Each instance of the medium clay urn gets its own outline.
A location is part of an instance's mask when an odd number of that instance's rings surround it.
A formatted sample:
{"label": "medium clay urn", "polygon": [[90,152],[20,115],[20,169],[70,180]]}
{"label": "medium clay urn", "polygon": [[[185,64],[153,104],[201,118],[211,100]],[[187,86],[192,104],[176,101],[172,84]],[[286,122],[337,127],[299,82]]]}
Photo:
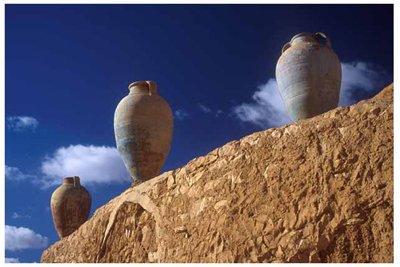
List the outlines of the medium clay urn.
{"label": "medium clay urn", "polygon": [[294,36],[291,41],[283,46],[282,53],[278,61],[276,68],[276,77],[278,88],[286,110],[293,121],[309,118],[321,114],[337,107],[339,100],[341,81],[341,67],[339,59],[332,49],[330,40],[324,33],[311,33],[303,32]]}
{"label": "medium clay urn", "polygon": [[57,232],[61,239],[62,238],[68,236],[80,227],[88,219],[91,207],[91,197],[89,193],[80,183],[80,178],[76,176],[74,177],[68,177],[63,180],[63,184],[54,191],[51,198],[51,208],[54,224]]}
{"label": "medium clay urn", "polygon": [[129,85],[129,94],[121,100],[116,109],[114,117],[114,125],[115,137],[118,151],[122,160],[134,183],[145,181],[159,175],[170,150],[173,130],[173,117],[172,112],[167,102],[158,94],[156,83],[151,81],[138,81]]}

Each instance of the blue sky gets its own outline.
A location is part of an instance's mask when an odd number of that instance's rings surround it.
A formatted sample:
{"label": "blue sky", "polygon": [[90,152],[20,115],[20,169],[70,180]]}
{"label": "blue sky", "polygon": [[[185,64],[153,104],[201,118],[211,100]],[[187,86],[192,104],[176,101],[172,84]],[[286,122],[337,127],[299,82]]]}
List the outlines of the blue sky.
{"label": "blue sky", "polygon": [[6,5],[5,45],[6,49],[5,124],[5,254],[8,262],[39,262],[42,250],[59,240],[53,225],[50,209],[50,195],[62,182],[62,177],[78,175],[93,198],[91,214],[130,186],[130,179],[116,151],[113,128],[113,117],[116,106],[127,93],[130,82],[153,79],[158,85],[159,94],[166,99],[174,113],[174,128],[172,148],[162,171],[172,170],[184,165],[189,161],[231,141],[261,130],[290,123],[276,89],[275,67],[283,45],[299,32],[323,32],[332,40],[332,45],[342,64],[343,75],[340,105],[349,105],[374,95],[393,80],[393,5],[141,5],[131,5]]}

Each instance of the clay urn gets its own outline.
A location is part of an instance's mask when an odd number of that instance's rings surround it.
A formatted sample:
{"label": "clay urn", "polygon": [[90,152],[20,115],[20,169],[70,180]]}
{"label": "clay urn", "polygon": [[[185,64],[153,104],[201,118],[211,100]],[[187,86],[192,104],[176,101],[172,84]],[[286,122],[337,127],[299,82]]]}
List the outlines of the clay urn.
{"label": "clay urn", "polygon": [[76,176],[72,177],[68,177],[63,180],[63,184],[54,191],[51,198],[51,209],[55,228],[61,239],[69,235],[79,228],[84,222],[86,222],[89,216],[91,207],[91,197],[89,193],[80,183],[80,178]]}
{"label": "clay urn", "polygon": [[129,85],[129,94],[121,100],[116,109],[114,117],[114,129],[117,148],[121,158],[134,183],[145,181],[159,175],[167,157],[171,146],[173,129],[173,114],[167,102],[158,94],[156,82],[150,81],[138,81]]}
{"label": "clay urn", "polygon": [[303,32],[294,36],[291,41],[283,46],[282,53],[277,63],[276,70],[276,77],[278,88],[286,110],[293,121],[309,118],[321,114],[337,107],[339,100],[341,81],[341,65],[339,60],[332,48],[329,38],[324,33],[311,33]]}

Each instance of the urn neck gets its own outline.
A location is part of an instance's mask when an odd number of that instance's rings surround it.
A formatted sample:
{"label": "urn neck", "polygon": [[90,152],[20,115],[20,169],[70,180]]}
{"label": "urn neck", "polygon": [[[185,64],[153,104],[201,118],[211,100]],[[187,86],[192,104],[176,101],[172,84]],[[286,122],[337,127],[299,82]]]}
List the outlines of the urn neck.
{"label": "urn neck", "polygon": [[297,44],[301,42],[318,42],[315,35],[316,34],[305,32],[295,35],[291,40],[291,44],[292,46]]}
{"label": "urn neck", "polygon": [[64,178],[63,183],[65,185],[71,185],[75,187],[79,187],[81,186],[80,183],[80,178],[77,176],[73,176],[75,177],[70,177]]}
{"label": "urn neck", "polygon": [[130,95],[135,94],[158,95],[157,94],[157,86],[155,82],[151,81],[139,81],[132,83],[129,85]]}

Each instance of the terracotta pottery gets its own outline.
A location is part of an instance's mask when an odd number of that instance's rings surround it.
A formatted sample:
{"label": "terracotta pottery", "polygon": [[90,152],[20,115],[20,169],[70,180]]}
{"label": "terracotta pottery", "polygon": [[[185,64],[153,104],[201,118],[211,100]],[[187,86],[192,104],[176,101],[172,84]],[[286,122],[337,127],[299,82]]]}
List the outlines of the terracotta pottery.
{"label": "terracotta pottery", "polygon": [[172,138],[173,126],[173,117],[172,112],[168,104],[157,92],[157,84],[151,81],[138,81],[129,85],[130,93],[120,101],[116,109],[114,119],[114,128],[117,148],[126,168],[134,182],[141,182],[159,175],[170,150]]}
{"label": "terracotta pottery", "polygon": [[54,191],[51,198],[51,208],[54,224],[57,232],[61,239],[62,238],[68,236],[76,230],[85,222],[86,222],[89,216],[91,207],[91,197],[89,193],[80,183],[80,178],[76,176],[74,177],[68,177],[63,180],[63,184]]}
{"label": "terracotta pottery", "polygon": [[285,44],[282,50],[282,54],[278,61],[276,68],[276,77],[279,91],[285,106],[286,110],[293,121],[312,117],[321,114],[337,107],[339,100],[341,81],[341,67],[339,59],[332,49],[330,40],[322,33],[308,33],[304,32],[294,36],[289,43]]}

